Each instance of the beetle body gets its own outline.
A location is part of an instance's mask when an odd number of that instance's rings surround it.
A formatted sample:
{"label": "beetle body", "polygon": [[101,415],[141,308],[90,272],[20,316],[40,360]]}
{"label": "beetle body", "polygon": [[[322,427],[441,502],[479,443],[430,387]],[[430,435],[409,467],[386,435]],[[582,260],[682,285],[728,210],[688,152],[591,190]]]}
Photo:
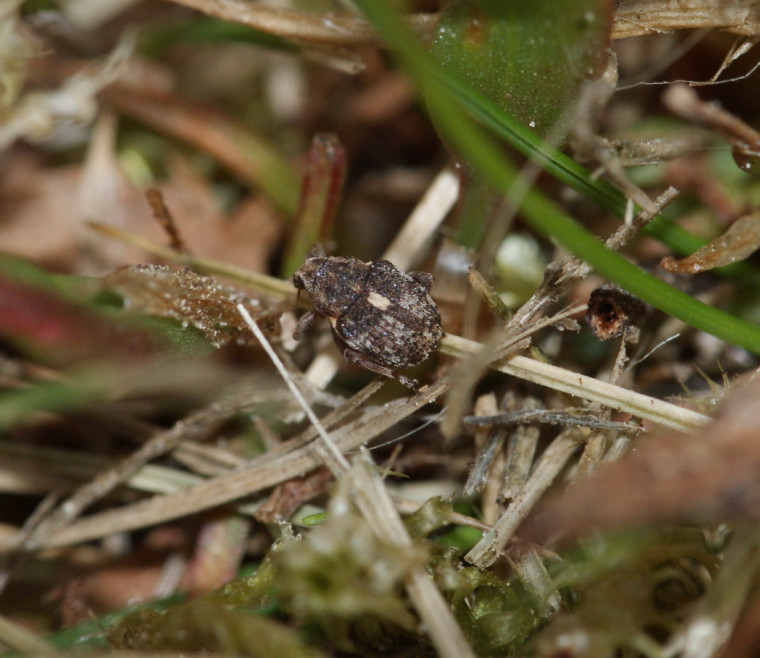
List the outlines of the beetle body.
{"label": "beetle body", "polygon": [[293,281],[296,288],[305,290],[314,304],[315,312],[307,313],[299,322],[296,337],[300,336],[316,314],[327,317],[346,359],[388,377],[392,377],[414,388],[416,383],[396,373],[395,369],[417,365],[426,359],[437,348],[442,336],[441,320],[436,306],[429,294],[433,276],[420,272],[404,273],[388,261],[382,260],[366,263],[355,258],[315,255],[309,257],[294,275]]}

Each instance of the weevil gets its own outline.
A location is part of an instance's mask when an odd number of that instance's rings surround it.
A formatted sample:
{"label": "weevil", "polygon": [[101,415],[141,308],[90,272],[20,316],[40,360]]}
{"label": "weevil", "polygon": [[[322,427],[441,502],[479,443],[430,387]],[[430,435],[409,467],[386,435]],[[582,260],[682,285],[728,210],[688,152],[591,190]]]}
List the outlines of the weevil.
{"label": "weevil", "polygon": [[293,336],[299,340],[318,316],[328,317],[336,341],[346,360],[386,377],[395,379],[410,388],[417,389],[419,383],[398,373],[397,369],[416,365],[427,359],[437,348],[443,334],[440,315],[436,305],[429,293],[433,280],[432,274],[420,272],[404,273],[387,260],[366,262],[350,257],[326,256],[320,247],[315,247],[293,277],[294,286],[308,294],[315,308],[300,318]]}

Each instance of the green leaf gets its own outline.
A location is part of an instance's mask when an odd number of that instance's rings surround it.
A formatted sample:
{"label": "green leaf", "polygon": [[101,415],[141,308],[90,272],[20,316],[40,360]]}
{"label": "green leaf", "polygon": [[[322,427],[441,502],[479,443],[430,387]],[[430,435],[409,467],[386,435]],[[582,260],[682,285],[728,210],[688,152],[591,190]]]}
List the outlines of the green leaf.
{"label": "green leaf", "polygon": [[609,0],[452,0],[443,11],[436,30],[431,51],[444,69],[465,80],[500,107],[541,135],[553,134],[560,142],[566,137],[566,124],[583,83],[600,75],[607,58],[611,14]]}

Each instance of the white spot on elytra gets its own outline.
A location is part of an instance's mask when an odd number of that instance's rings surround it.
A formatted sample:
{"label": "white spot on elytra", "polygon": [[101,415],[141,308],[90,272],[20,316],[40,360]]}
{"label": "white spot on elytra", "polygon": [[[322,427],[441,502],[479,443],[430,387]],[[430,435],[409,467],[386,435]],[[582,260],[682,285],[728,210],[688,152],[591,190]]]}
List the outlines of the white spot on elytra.
{"label": "white spot on elytra", "polygon": [[376,292],[373,291],[369,293],[367,299],[370,304],[382,311],[386,310],[391,304],[391,301],[386,297]]}

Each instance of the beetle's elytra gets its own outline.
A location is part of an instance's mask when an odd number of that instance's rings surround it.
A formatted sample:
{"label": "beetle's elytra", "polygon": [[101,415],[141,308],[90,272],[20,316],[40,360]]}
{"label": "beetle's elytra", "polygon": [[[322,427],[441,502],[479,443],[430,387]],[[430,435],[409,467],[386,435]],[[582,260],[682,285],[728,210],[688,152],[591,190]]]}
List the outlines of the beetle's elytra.
{"label": "beetle's elytra", "polygon": [[416,365],[427,359],[438,346],[442,336],[441,319],[437,308],[429,293],[433,280],[432,275],[420,272],[404,273],[387,260],[380,260],[368,263],[349,257],[329,257],[320,250],[312,253],[294,275],[293,282],[297,289],[306,291],[316,310],[308,312],[300,319],[294,336],[300,338],[316,316],[326,316],[329,320],[335,337],[346,359],[384,376],[394,378],[411,388],[417,388],[417,383],[397,373],[396,369]]}

